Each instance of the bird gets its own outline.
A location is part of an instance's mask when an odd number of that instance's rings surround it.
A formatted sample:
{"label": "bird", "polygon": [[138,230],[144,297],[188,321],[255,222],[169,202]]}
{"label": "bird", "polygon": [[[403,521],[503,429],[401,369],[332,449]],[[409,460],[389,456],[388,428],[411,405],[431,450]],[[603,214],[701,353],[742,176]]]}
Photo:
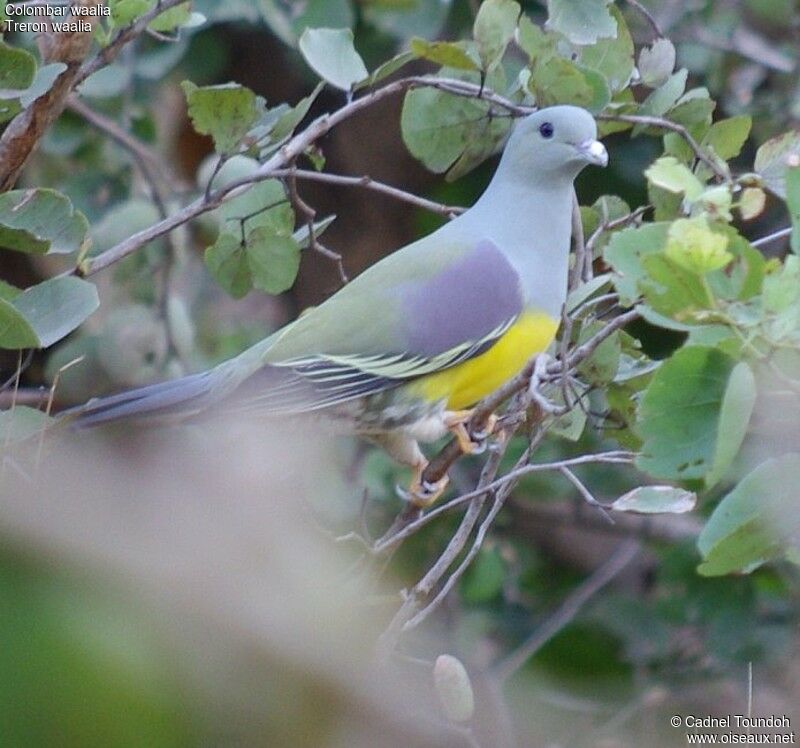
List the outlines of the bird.
{"label": "bird", "polygon": [[413,469],[407,496],[416,507],[430,506],[447,488],[447,475],[432,484],[423,479],[428,462],[420,446],[453,432],[464,452],[471,452],[486,434],[469,434],[466,426],[476,404],[513,377],[536,355],[545,352],[556,336],[567,291],[571,239],[574,179],[586,165],[607,166],[608,156],[591,113],[579,107],[563,105],[540,109],[515,121],[491,181],[473,206],[431,233],[387,255],[322,302],[255,345],[210,370],[88,401],[68,412],[75,428],[88,428],[123,419],[191,418],[216,408],[266,417],[317,414],[383,448],[393,459]]}

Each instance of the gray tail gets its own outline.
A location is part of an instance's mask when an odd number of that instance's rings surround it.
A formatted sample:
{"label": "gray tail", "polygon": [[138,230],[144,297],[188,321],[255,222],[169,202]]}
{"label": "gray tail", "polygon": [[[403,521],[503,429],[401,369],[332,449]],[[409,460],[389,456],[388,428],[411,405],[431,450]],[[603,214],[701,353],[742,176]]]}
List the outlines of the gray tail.
{"label": "gray tail", "polygon": [[87,428],[122,419],[135,418],[156,418],[178,414],[188,417],[206,407],[211,391],[211,372],[207,371],[177,379],[150,385],[106,397],[93,399],[82,405],[66,411],[62,414],[70,423],[73,428]]}

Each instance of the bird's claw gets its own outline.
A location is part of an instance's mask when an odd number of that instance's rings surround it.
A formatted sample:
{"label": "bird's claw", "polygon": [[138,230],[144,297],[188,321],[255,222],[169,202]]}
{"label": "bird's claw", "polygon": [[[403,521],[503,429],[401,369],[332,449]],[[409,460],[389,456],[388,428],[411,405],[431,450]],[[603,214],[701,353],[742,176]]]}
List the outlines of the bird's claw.
{"label": "bird's claw", "polygon": [[432,483],[423,479],[421,473],[415,476],[408,489],[396,485],[395,490],[398,497],[418,508],[423,509],[428,507],[435,503],[444,492],[449,484],[449,477],[446,475],[437,481]]}

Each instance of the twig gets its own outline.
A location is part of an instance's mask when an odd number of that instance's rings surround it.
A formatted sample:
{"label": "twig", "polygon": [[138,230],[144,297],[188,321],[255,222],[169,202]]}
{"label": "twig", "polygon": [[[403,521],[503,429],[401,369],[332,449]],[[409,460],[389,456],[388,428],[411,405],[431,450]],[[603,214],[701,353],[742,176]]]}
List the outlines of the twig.
{"label": "twig", "polygon": [[524,642],[513,652],[494,666],[493,671],[499,681],[504,682],[520,668],[549,641],[575,618],[585,604],[624,570],[640,551],[639,541],[630,540],[620,545],[610,558],[585,581],[567,597],[557,611]]}
{"label": "twig", "polygon": [[785,227],[770,234],[751,241],[752,246],[759,247],[770,243],[773,241],[790,236],[792,232],[792,227]]}
{"label": "twig", "polygon": [[415,76],[394,81],[346,104],[332,113],[323,114],[315,120],[303,131],[294,136],[251,175],[219,188],[207,195],[199,197],[170,216],[134,234],[97,256],[86,260],[77,271],[80,275],[89,276],[116,262],[152,241],[246,191],[251,185],[274,177],[276,171],[284,169],[301,155],[307,148],[337,125],[365,109],[386,98],[416,87],[431,87],[464,96],[482,99],[506,108],[512,114],[524,114],[534,110],[528,107],[519,107],[487,89],[482,90],[475,84],[432,76]]}
{"label": "twig", "polygon": [[586,502],[599,510],[601,516],[612,525],[615,523],[614,520],[603,505],[597,500],[585,485],[568,467],[560,467],[559,471],[578,491]]}
{"label": "twig", "polygon": [[107,46],[102,49],[91,59],[83,63],[75,79],[74,86],[78,86],[94,73],[113,62],[125,46],[146,31],[149,23],[167,10],[186,1],[184,0],[159,0],[152,9],[138,18],[133,23],[119,31]]}
{"label": "twig", "polygon": [[435,202],[373,179],[368,176],[350,176],[331,174],[299,169],[277,169],[271,175],[276,178],[293,177],[303,180],[314,181],[344,186],[359,187],[381,193],[426,210],[451,218],[463,212],[464,208],[456,206],[450,206]]}
{"label": "twig", "polygon": [[705,152],[685,127],[662,117],[646,115],[638,115],[617,113],[597,114],[597,120],[624,122],[662,128],[679,134],[686,142],[695,154],[696,158],[708,166],[714,175],[723,181],[727,181],[729,177]]}

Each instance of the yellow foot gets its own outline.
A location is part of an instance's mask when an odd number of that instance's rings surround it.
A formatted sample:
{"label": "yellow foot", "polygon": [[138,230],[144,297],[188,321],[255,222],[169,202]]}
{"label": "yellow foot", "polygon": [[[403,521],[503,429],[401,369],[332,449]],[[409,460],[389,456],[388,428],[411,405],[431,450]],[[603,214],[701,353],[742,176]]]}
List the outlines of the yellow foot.
{"label": "yellow foot", "polygon": [[496,415],[492,414],[487,418],[484,428],[479,432],[470,432],[467,425],[475,410],[462,410],[460,411],[448,411],[445,415],[445,425],[453,434],[463,454],[479,454],[485,450],[488,437],[494,432],[498,419]]}
{"label": "yellow foot", "polygon": [[414,473],[408,490],[404,490],[397,487],[398,492],[402,498],[419,508],[427,508],[437,501],[445,491],[449,483],[449,478],[446,474],[441,479],[434,483],[430,483],[424,480],[423,476],[424,472],[428,465],[427,460],[414,467]]}

